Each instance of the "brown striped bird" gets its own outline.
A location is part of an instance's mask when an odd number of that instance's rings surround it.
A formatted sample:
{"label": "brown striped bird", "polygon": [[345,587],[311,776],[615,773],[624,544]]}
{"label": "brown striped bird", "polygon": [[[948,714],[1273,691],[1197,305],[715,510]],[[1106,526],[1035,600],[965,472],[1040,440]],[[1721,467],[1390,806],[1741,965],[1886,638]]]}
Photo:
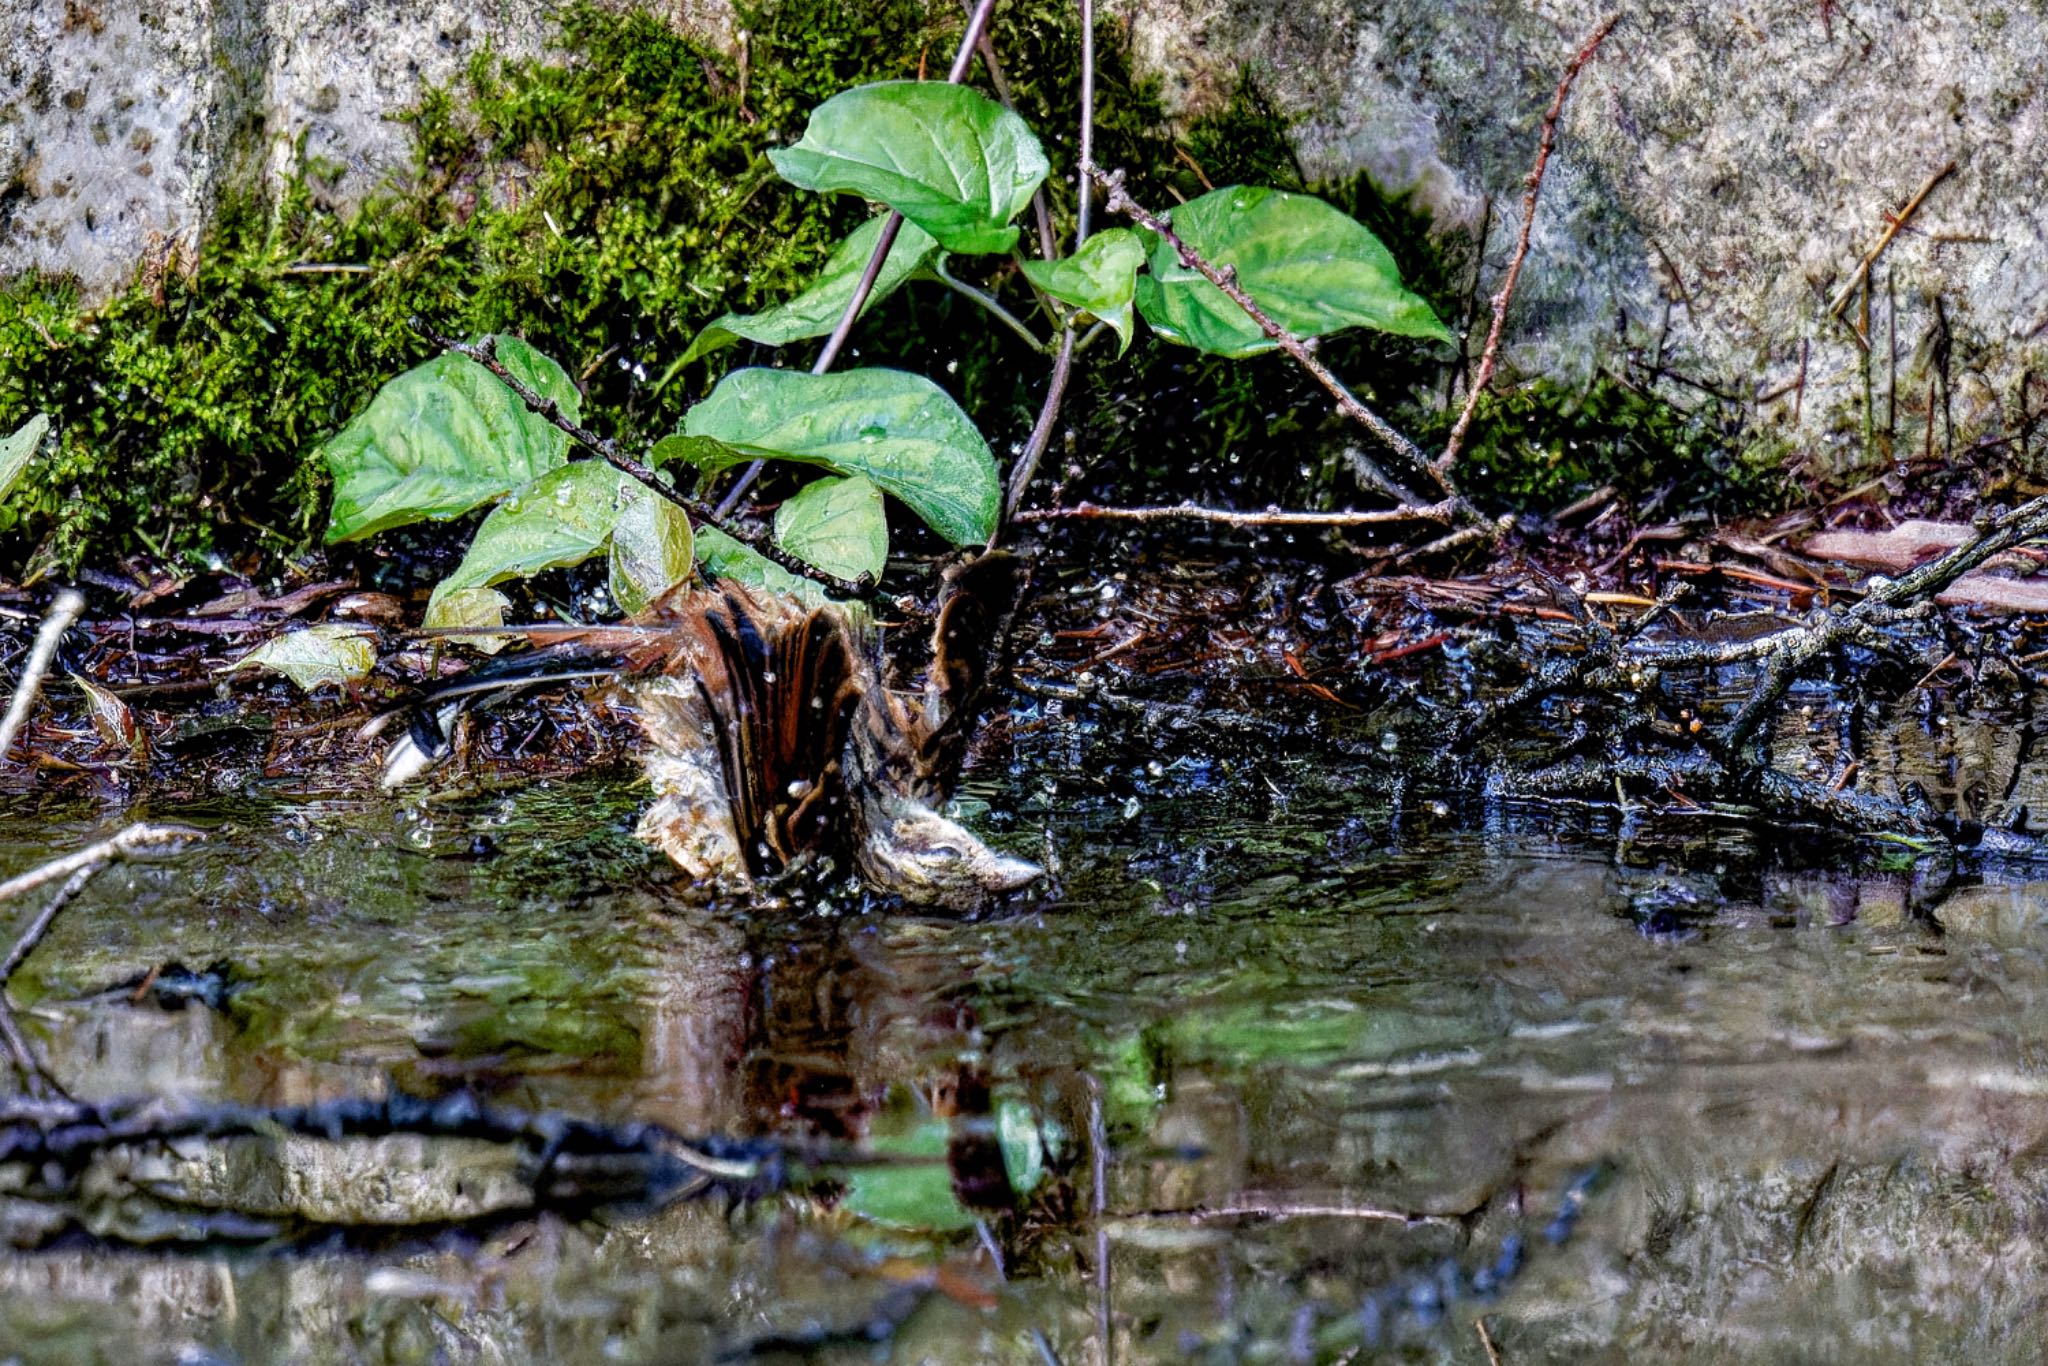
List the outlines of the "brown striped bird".
{"label": "brown striped bird", "polygon": [[921,694],[909,698],[884,686],[877,630],[853,609],[724,584],[674,592],[646,612],[619,626],[579,628],[506,665],[487,666],[421,699],[409,733],[386,757],[384,786],[405,782],[448,753],[447,728],[460,697],[562,678],[618,678],[617,702],[632,712],[647,743],[641,759],[656,796],[636,830],[697,882],[740,887],[793,872],[852,867],[872,889],[920,904],[967,910],[1040,877],[1037,865],[1002,854],[938,809],[950,795],[1014,610],[1020,575],[1015,559],[996,552],[955,568],[944,580],[927,680]]}

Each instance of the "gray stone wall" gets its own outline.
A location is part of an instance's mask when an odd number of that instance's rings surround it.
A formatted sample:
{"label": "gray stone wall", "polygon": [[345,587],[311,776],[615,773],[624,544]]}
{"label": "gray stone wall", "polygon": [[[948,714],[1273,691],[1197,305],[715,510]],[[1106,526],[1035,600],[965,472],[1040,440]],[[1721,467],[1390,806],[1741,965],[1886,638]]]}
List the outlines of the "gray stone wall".
{"label": "gray stone wall", "polygon": [[[1681,404],[1731,396],[1802,457],[1836,470],[1858,462],[1866,413],[1883,445],[1961,459],[2016,452],[2028,417],[2047,402],[2048,317],[2048,1],[1940,0],[1875,5],[1862,0],[1643,1],[1632,8],[1568,106],[1510,333],[1513,371],[1577,382],[1600,370],[1625,373]],[[403,130],[388,118],[487,45],[512,54],[540,50],[560,0],[0,0],[0,276],[32,268],[74,272],[92,293],[116,288],[148,253],[195,240],[226,186],[288,168],[298,147],[344,168],[331,189],[343,202],[362,195],[404,160]],[[1488,292],[1519,226],[1521,184],[1556,75],[1599,11],[1560,0],[1108,0],[1129,27],[1140,66],[1159,74],[1181,115],[1216,106],[1245,74],[1297,125],[1298,151],[1313,174],[1369,169],[1391,191],[1414,190],[1448,232],[1488,224]],[[1860,300],[1835,318],[1826,306],[1913,191],[1949,161],[1956,164],[1875,266],[1868,336],[1858,339]],[[676,23],[731,34],[725,0],[649,0]]]}
{"label": "gray stone wall", "polygon": [[[1857,0],[1638,0],[1578,86],[1561,125],[1562,149],[1547,178],[1508,351],[1518,371],[1567,379],[1626,368],[1675,402],[1698,403],[1709,391],[1741,399],[1763,429],[1780,431],[1796,455],[1836,471],[1856,463],[1862,449],[1867,341],[1873,427],[1897,452],[1963,459],[2016,452],[2021,426],[2047,399],[2048,324],[2048,4],[1931,0],[1877,5]],[[1541,0],[1130,0],[1137,49],[1186,111],[1216,103],[1243,71],[1298,125],[1298,150],[1312,173],[1370,169],[1387,189],[1414,190],[1446,229],[1476,230],[1491,199],[1488,293],[1519,229],[1522,187],[1557,76],[1603,7]],[[1859,298],[1837,319],[1827,306],[1914,191],[1951,160],[1956,165],[1875,264],[1868,337],[1858,340]]]}

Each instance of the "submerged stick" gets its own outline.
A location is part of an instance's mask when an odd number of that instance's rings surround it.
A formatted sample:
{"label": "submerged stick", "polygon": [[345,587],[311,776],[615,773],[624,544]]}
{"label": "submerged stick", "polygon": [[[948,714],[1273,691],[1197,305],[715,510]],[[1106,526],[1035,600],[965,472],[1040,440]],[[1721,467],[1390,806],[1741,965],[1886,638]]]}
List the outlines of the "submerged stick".
{"label": "submerged stick", "polygon": [[0,759],[8,755],[39,693],[42,681],[47,674],[62,638],[78,618],[84,608],[84,598],[76,590],[67,588],[60,592],[45,615],[5,716],[0,722]]}
{"label": "submerged stick", "polygon": [[66,879],[47,905],[19,935],[0,964],[0,1037],[27,1087],[34,1093],[47,1089],[61,1091],[36,1060],[15,1019],[6,984],[44,938],[60,913],[107,864],[185,840],[206,838],[203,832],[186,827],[135,823],[109,838],[68,855],[56,858],[0,884],[0,902],[15,899],[61,878]]}
{"label": "submerged stick", "polygon": [[1492,318],[1482,355],[1459,416],[1433,468],[1447,473],[1455,464],[1480,399],[1493,375],[1505,321],[1530,244],[1531,230],[1542,182],[1555,145],[1556,128],[1566,99],[1581,70],[1591,60],[1622,16],[1617,12],[1602,20],[1565,68],[1543,121],[1537,156],[1527,179],[1517,244],[1501,286],[1492,299]]}

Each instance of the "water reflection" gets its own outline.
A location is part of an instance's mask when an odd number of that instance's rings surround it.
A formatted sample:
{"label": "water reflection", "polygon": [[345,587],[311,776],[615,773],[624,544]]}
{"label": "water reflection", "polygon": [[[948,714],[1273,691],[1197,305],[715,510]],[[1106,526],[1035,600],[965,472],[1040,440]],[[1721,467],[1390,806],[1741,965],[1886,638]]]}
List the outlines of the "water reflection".
{"label": "water reflection", "polygon": [[[1505,1361],[1716,1357],[2019,1360],[2034,1354],[2048,1086],[2039,1058],[2048,884],[1988,883],[1876,849],[1856,868],[1804,868],[1718,826],[1648,839],[1594,812],[1560,848],[1554,812],[1392,827],[1333,774],[1268,770],[1262,779],[1127,792],[1059,764],[1022,780],[1041,805],[1017,814],[1053,833],[1059,893],[974,921],[685,905],[666,871],[626,839],[637,794],[597,780],[434,811],[429,826],[375,802],[156,813],[215,824],[224,836],[173,865],[115,869],[71,909],[18,982],[25,1022],[58,1078],[83,1097],[154,1091],[263,1104],[466,1089],[499,1103],[709,1133],[809,1136],[954,1157],[753,1205],[480,1221],[502,1196],[501,1154],[422,1141],[353,1148],[296,1139],[144,1155],[103,1173],[76,1210],[39,1210],[10,1176],[0,1219],[22,1249],[0,1257],[0,1345],[31,1360],[678,1360],[798,1349],[867,1360],[877,1335],[901,1358],[1094,1361],[1107,1343],[1115,1360],[1330,1359],[1377,1349],[1476,1361],[1482,1313]],[[388,1238],[279,1254],[119,1247],[152,1221],[222,1210],[385,1229]],[[4,832],[9,870],[72,834],[38,816]],[[1097,1219],[1095,1129],[1105,1136]]]}

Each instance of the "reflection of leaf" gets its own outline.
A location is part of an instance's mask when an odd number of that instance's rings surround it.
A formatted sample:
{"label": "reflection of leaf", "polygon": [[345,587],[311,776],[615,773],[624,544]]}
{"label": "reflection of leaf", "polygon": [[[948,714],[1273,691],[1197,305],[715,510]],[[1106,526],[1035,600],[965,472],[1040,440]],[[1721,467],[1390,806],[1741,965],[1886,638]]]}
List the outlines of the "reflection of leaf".
{"label": "reflection of leaf", "polygon": [[1137,272],[1145,263],[1145,248],[1135,232],[1114,227],[1091,236],[1072,256],[1049,262],[1028,260],[1023,263],[1024,274],[1047,294],[1111,325],[1121,340],[1120,352],[1127,349],[1134,331],[1133,304]]}
{"label": "reflection of leaf", "polygon": [[11,435],[0,439],[0,499],[4,499],[19,480],[49,429],[49,420],[46,414],[37,413]]}
{"label": "reflection of leaf", "polygon": [[998,1103],[996,1114],[997,1132],[1006,1174],[1011,1190],[1020,1197],[1031,1193],[1046,1176],[1046,1142],[1037,1117],[1028,1105],[1016,1099],[1005,1099]]}
{"label": "reflection of leaf", "polygon": [[[883,215],[871,219],[834,249],[817,279],[801,295],[756,314],[725,314],[702,329],[673,369],[741,339],[774,346],[830,334],[841,318],[872,255],[887,217]],[[933,239],[913,223],[905,221],[862,307],[862,316],[922,267],[936,246]]]}
{"label": "reflection of leaf", "polygon": [[924,377],[888,369],[860,369],[816,375],[804,372],[750,367],[729,373],[685,418],[685,434],[712,437],[726,444],[725,452],[700,452],[695,457],[706,470],[760,455],[822,465],[843,475],[861,474],[917,512],[931,528],[957,545],[986,541],[993,531],[1000,491],[993,456],[972,421],[945,392]]}
{"label": "reflection of leaf", "polygon": [[845,579],[879,579],[886,564],[888,541],[887,523],[881,491],[869,480],[858,475],[845,478],[822,478],[812,482],[782,504],[775,517],[775,539],[786,550],[823,571]]}
{"label": "reflection of leaf", "polygon": [[[1450,341],[1454,338],[1425,302],[1404,287],[1391,254],[1365,226],[1313,196],[1242,186],[1214,190],[1172,211],[1175,234],[1216,267],[1235,267],[1239,285],[1275,322],[1304,339],[1360,326],[1404,336]],[[1149,274],[1137,281],[1137,309],[1161,336],[1220,355],[1245,356],[1273,349],[1274,345],[1236,304],[1187,264],[1164,238],[1153,235]]]}
{"label": "reflection of leaf", "polygon": [[898,81],[856,87],[832,97],[813,111],[801,141],[768,155],[785,180],[809,190],[854,192],[898,211],[953,253],[1007,252],[1018,234],[1008,221],[1025,207],[1048,171],[1046,155],[1022,118],[967,86],[935,82]]}
{"label": "reflection of leaf", "polygon": [[642,486],[602,460],[584,460],[552,470],[506,498],[484,519],[461,563],[436,589],[437,594],[491,584],[581,562],[603,550],[621,511]]}
{"label": "reflection of leaf", "polygon": [[366,677],[376,665],[376,653],[373,643],[360,627],[325,623],[272,638],[235,662],[230,668],[258,667],[286,676],[304,690],[311,691],[323,685],[348,683]]}
{"label": "reflection of leaf", "polygon": [[951,1138],[951,1127],[945,1119],[927,1118],[903,1132],[870,1137],[869,1148],[876,1154],[914,1160],[849,1168],[841,1207],[872,1222],[913,1231],[946,1232],[972,1227],[976,1217],[961,1204],[954,1192],[952,1174],[945,1159]]}
{"label": "reflection of leaf", "polygon": [[[343,541],[421,520],[452,518],[494,499],[564,463],[569,437],[530,411],[509,388],[478,363],[451,353],[420,365],[382,386],[367,408],[322,447],[335,484],[327,541]],[[495,353],[508,370],[557,403],[568,418],[581,419],[576,385],[558,365],[517,338],[499,337]]]}

